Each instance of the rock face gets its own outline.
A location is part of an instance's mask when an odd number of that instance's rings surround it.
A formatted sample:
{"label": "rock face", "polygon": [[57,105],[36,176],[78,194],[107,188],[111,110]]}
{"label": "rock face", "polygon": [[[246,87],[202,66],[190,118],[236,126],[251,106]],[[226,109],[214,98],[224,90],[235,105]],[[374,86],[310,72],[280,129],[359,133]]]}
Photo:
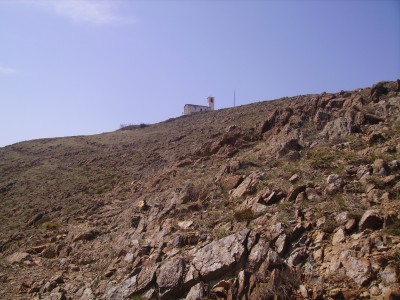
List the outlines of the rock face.
{"label": "rock face", "polygon": [[400,81],[380,83],[373,87],[355,91],[293,97],[173,119],[149,126],[132,126],[127,130],[92,136],[37,140],[0,148],[0,299],[108,299],[340,299],[395,299],[399,297],[400,203],[400,136],[399,125],[400,105]]}

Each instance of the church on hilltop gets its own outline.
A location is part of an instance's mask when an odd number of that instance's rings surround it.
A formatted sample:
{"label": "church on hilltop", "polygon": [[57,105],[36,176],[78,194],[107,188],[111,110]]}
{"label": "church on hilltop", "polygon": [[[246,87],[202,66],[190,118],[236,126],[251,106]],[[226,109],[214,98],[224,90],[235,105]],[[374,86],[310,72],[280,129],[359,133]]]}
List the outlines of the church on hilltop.
{"label": "church on hilltop", "polygon": [[208,106],[197,105],[191,104],[186,104],[185,103],[183,115],[188,115],[201,112],[210,111],[214,110],[214,102],[215,104],[214,97],[211,97],[211,96],[207,98]]}

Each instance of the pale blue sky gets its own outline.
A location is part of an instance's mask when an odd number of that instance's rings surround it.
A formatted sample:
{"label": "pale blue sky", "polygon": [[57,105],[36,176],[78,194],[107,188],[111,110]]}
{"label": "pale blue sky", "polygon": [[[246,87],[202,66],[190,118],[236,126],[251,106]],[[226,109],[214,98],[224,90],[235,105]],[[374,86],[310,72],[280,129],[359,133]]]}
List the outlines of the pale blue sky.
{"label": "pale blue sky", "polygon": [[217,109],[233,106],[233,91],[235,88],[237,105],[301,94],[339,91],[369,86],[381,80],[395,80],[400,78],[400,1],[379,0],[327,1],[291,1],[189,0],[185,1],[75,0],[0,0],[0,146],[34,138],[90,134],[116,130],[123,123],[154,123],[181,115],[185,103],[206,104],[206,96],[215,96]]}

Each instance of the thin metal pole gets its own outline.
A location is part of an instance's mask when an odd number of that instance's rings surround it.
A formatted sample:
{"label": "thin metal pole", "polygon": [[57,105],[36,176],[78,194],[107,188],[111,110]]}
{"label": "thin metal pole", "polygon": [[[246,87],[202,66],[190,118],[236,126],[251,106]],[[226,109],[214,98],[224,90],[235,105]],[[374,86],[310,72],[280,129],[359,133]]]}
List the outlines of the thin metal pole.
{"label": "thin metal pole", "polygon": [[235,88],[234,90],[234,108],[236,106],[236,102],[235,93]]}

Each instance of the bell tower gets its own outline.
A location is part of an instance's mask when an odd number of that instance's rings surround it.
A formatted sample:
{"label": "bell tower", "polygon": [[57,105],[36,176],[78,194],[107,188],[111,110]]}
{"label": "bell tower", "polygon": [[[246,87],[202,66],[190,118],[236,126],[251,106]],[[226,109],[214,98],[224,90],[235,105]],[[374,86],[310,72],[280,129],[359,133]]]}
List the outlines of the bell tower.
{"label": "bell tower", "polygon": [[209,110],[214,110],[214,104],[215,102],[214,97],[209,96],[208,99],[207,97],[208,107],[211,109]]}

